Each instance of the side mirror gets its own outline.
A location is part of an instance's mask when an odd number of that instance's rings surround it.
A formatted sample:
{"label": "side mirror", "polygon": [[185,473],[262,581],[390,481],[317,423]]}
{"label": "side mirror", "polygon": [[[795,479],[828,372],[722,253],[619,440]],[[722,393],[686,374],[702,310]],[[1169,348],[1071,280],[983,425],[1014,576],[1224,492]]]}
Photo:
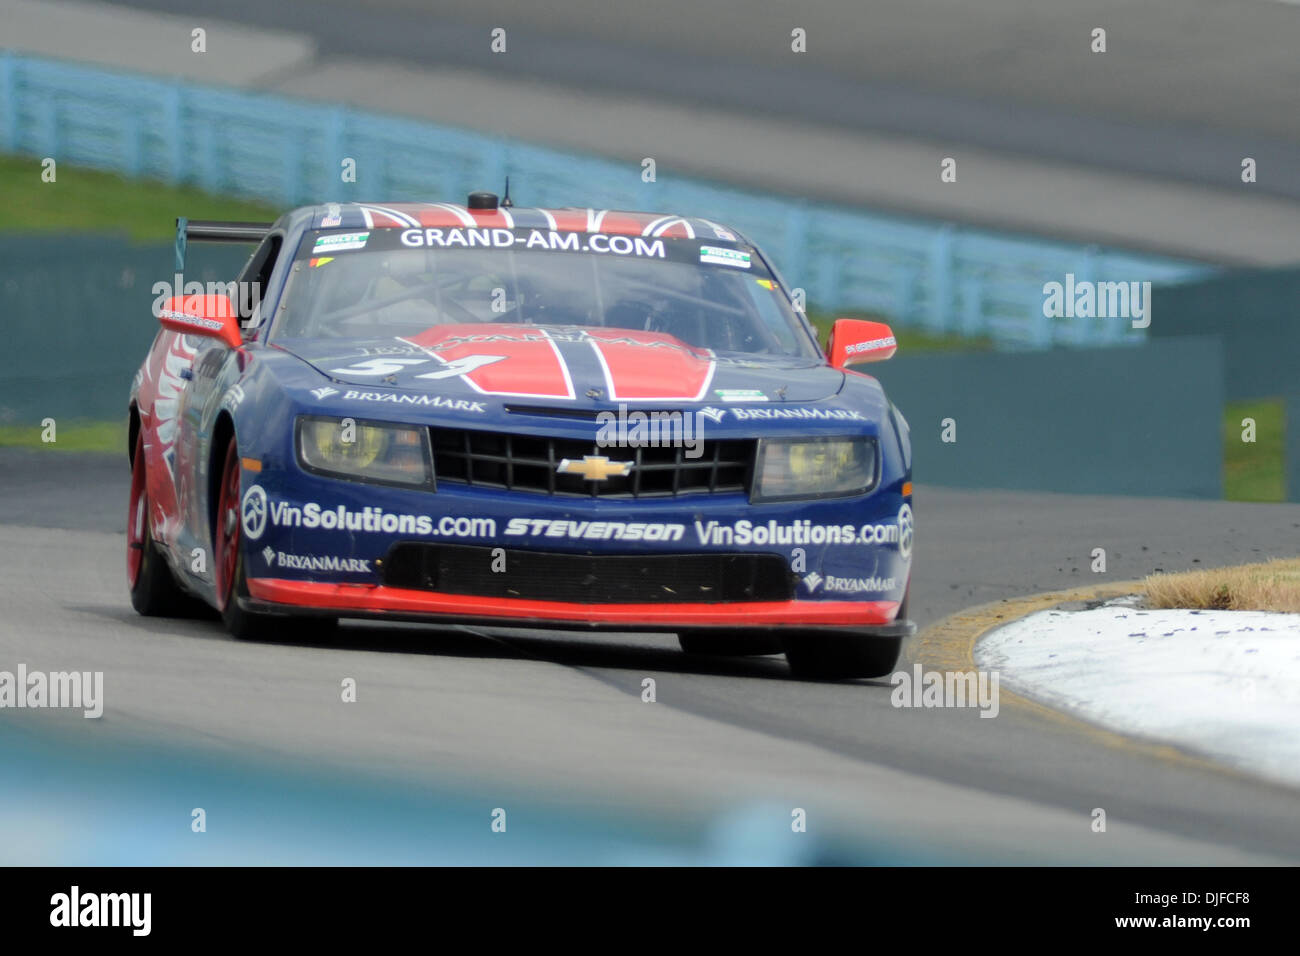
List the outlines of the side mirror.
{"label": "side mirror", "polygon": [[203,294],[175,296],[165,301],[158,317],[163,327],[180,333],[217,338],[231,348],[239,348],[242,342],[239,317],[230,299],[226,295]]}
{"label": "side mirror", "polygon": [[828,349],[831,367],[844,368],[853,364],[883,361],[893,356],[897,348],[897,341],[889,325],[885,323],[859,319],[839,318],[833,323]]}

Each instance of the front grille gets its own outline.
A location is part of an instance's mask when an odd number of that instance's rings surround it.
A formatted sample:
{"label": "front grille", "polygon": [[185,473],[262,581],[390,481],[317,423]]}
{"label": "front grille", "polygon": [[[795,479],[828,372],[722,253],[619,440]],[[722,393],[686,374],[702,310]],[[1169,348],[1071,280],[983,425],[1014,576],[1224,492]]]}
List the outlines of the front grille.
{"label": "front grille", "polygon": [[597,555],[505,549],[478,546],[402,543],[394,545],[384,563],[385,584],[395,587],[492,598],[510,598],[593,603],[712,603],[793,600],[797,578],[781,556],[757,554]]}
{"label": "front grille", "polygon": [[[753,469],[756,442],[752,439],[700,442],[698,457],[687,457],[685,447],[601,448],[594,440],[540,437],[461,429],[430,428],[437,482],[557,495],[614,498],[665,497],[689,494],[748,493]],[[589,455],[634,463],[629,474],[594,482],[573,474],[559,474],[556,470],[563,460],[580,461]]]}

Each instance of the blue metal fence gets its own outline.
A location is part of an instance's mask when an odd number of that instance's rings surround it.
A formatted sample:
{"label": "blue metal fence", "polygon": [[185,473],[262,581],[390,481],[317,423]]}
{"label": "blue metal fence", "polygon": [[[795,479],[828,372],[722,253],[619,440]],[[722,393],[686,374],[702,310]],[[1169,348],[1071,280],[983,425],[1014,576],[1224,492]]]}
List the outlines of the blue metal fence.
{"label": "blue metal fence", "polygon": [[[1043,285],[1072,273],[1078,280],[1176,283],[1212,273],[1204,264],[1082,244],[1045,241],[768,195],[675,175],[661,169],[657,183],[642,183],[640,167],[411,119],[366,113],[343,107],[141,76],[0,51],[0,149],[276,202],[289,206],[318,200],[460,198],[472,189],[496,187],[510,174],[527,205],[627,208],[683,212],[733,224],[769,251],[792,284],[805,289],[810,307],[875,311],[898,323],[938,333],[990,336],[1000,347],[1134,343],[1144,336],[1125,319],[1047,319],[1043,314]],[[357,182],[342,182],[343,159],[356,160]]]}

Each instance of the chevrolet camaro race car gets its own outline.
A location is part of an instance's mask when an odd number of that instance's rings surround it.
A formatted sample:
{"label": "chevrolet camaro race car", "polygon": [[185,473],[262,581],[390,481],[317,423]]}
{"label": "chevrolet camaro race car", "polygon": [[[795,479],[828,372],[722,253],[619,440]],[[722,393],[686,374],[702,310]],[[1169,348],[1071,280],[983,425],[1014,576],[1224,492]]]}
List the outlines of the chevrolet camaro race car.
{"label": "chevrolet camaro race car", "polygon": [[896,341],[883,323],[839,319],[826,353],[764,253],[735,231],[703,219],[584,209],[523,209],[476,192],[465,206],[447,203],[332,204],[295,209],[272,224],[178,222],[178,268],[188,239],[258,243],[238,280],[215,292],[178,289],[154,303],[162,327],[134,381],[129,402],[130,490],[127,565],[132,604],[143,615],[179,614],[204,602],[240,637],[321,636],[342,617],[502,626],[675,632],[685,651],[716,654],[785,653],[796,674],[827,678],[887,675],[912,627],[906,614],[912,552],[911,451],[907,425],[875,379],[845,366],[891,357]]}

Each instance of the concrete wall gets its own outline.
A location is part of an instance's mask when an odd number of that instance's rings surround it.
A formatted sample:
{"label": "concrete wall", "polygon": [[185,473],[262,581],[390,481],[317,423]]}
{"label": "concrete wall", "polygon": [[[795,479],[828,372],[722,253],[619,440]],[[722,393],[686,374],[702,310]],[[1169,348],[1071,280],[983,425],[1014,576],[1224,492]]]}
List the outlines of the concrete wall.
{"label": "concrete wall", "polygon": [[[1222,493],[1222,415],[1224,400],[1222,347],[1214,337],[1158,341],[1139,347],[1058,350],[1015,354],[1002,353],[901,355],[869,370],[880,380],[911,425],[917,483],[976,488],[1001,488],[1083,493],[1218,498]],[[956,442],[942,441],[943,419],[954,419]]]}
{"label": "concrete wall", "polygon": [[1247,270],[1185,285],[1153,288],[1150,337],[1155,340],[1192,336],[1221,335],[1225,346],[1226,394],[1229,401],[1275,397],[1300,391],[1300,270],[1294,268],[1273,270]]}
{"label": "concrete wall", "polygon": [[[171,243],[131,244],[124,237],[0,236],[0,319],[5,333],[0,353],[0,424],[36,423],[46,417],[105,421],[125,417],[130,382],[158,328],[152,309],[154,282],[173,281],[174,252]],[[237,274],[250,250],[242,247],[193,247],[185,280],[228,280]]]}

